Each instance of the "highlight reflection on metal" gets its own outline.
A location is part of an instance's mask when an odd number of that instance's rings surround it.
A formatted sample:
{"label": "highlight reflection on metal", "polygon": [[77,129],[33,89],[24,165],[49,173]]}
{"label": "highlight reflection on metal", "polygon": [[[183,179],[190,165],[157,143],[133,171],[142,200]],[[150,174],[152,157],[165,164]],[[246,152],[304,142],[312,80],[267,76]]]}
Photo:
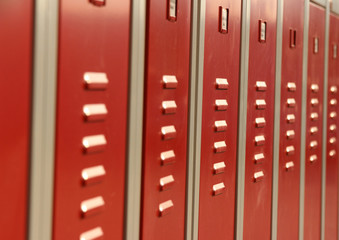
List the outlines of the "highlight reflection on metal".
{"label": "highlight reflection on metal", "polygon": [[330,92],[334,94],[335,93],[337,93],[337,87],[336,86],[332,86],[330,89]]}
{"label": "highlight reflection on metal", "polygon": [[295,131],[293,130],[288,130],[286,133],[287,140],[288,139],[294,139],[295,135]]}

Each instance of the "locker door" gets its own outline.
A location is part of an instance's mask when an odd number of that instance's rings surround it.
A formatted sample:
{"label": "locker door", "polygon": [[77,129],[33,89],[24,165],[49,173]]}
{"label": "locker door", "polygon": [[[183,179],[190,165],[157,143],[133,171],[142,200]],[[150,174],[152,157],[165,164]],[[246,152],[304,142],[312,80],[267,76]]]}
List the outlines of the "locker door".
{"label": "locker door", "polygon": [[123,239],[124,192],[127,108],[128,74],[130,1],[109,0],[71,1],[61,0],[60,10],[58,83],[56,147],[54,219],[53,239],[57,240],[76,239]]}
{"label": "locker door", "polygon": [[244,204],[244,239],[270,239],[271,212],[272,161],[274,110],[275,69],[276,35],[276,11],[277,5],[276,1],[267,0],[263,1],[256,1],[252,0],[250,8],[251,9],[250,30],[249,61],[248,86],[246,145],[245,189]]}
{"label": "locker door", "polygon": [[143,171],[141,231],[141,238],[146,240],[159,239],[184,239],[186,174],[187,136],[188,98],[189,76],[190,36],[190,1],[170,0],[166,1],[148,0],[147,17],[145,87],[143,153]]}
{"label": "locker door", "polygon": [[240,41],[241,1],[231,1],[207,0],[206,5],[205,44],[203,96],[202,128],[201,145],[201,157],[199,215],[199,239],[234,239],[234,227],[235,197],[236,187],[235,183],[236,175],[237,132],[238,126],[238,102],[239,68]]}
{"label": "locker door", "polygon": [[324,9],[311,3],[310,6],[309,31],[308,42],[309,42],[308,55],[308,67],[307,90],[306,124],[305,175],[305,190],[304,213],[304,239],[320,239],[321,201],[321,180],[322,158],[322,129],[323,123],[322,119],[323,97],[324,56],[325,24],[325,13]]}
{"label": "locker door", "polygon": [[328,114],[327,119],[327,144],[326,151],[327,149],[326,158],[326,191],[325,214],[325,240],[338,239],[338,228],[337,230],[338,222],[338,159],[337,126],[338,120],[330,117],[332,113],[338,114],[338,102],[339,100],[337,90],[339,86],[338,80],[339,74],[338,48],[339,40],[339,17],[331,13],[330,18],[330,30],[329,49],[328,84],[328,89],[327,110]]}
{"label": "locker door", "polygon": [[[300,170],[300,142],[301,106],[302,74],[303,52],[303,24],[304,0],[285,0],[284,2],[282,59],[281,77],[280,130],[279,168],[278,213],[278,225],[277,239],[298,239],[299,227],[299,192]],[[289,122],[288,118],[295,118],[294,122]]]}
{"label": "locker door", "polygon": [[0,221],[0,235],[2,239],[22,240],[26,239],[27,211],[27,206],[28,198],[27,194],[29,163],[30,116],[31,104],[32,47],[33,17],[33,1],[29,0],[25,1],[15,0],[9,1],[0,1],[0,20],[1,24],[0,31],[0,71],[1,77],[0,100],[0,104],[1,114],[0,123],[1,167],[2,176],[1,174],[0,188],[2,193],[0,201],[1,210]]}

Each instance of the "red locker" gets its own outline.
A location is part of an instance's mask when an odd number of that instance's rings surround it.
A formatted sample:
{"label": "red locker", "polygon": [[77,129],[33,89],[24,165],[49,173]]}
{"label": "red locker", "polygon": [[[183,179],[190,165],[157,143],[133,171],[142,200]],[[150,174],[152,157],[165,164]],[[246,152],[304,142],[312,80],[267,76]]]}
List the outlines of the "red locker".
{"label": "red locker", "polygon": [[274,109],[275,69],[276,35],[276,13],[277,5],[276,1],[267,0],[265,1],[251,0],[250,27],[249,63],[248,84],[246,149],[245,185],[244,208],[244,232],[243,236],[245,240],[250,239],[270,239],[271,214],[272,176],[273,140]]}
{"label": "red locker", "polygon": [[328,76],[328,89],[327,110],[328,114],[327,121],[327,144],[326,151],[327,149],[326,160],[326,189],[325,212],[325,240],[338,239],[338,167],[338,158],[337,127],[338,119],[330,117],[332,113],[338,114],[338,102],[339,100],[337,90],[339,86],[338,78],[339,74],[338,48],[339,40],[339,17],[331,13],[330,18],[329,55]]}
{"label": "red locker", "polygon": [[126,136],[129,50],[129,34],[130,2],[117,0],[107,1],[96,0],[84,1],[72,1],[60,0],[58,85],[56,147],[54,217],[53,234],[53,240],[80,239],[123,239],[123,234]]}
{"label": "red locker", "polygon": [[1,138],[0,136],[1,152],[1,167],[2,173],[0,187],[2,194],[0,201],[1,210],[0,223],[0,234],[2,239],[22,240],[26,239],[27,225],[28,185],[30,135],[31,89],[32,61],[33,9],[33,1],[29,0],[25,1],[15,0],[9,1],[0,1],[0,20],[1,24],[0,31],[0,50],[1,54],[0,59],[1,88],[0,101],[1,115],[0,124]]}
{"label": "red locker", "polygon": [[143,148],[143,175],[142,196],[141,239],[149,240],[156,239],[184,239],[185,227],[185,202],[186,180],[187,131],[189,79],[190,53],[190,30],[191,8],[190,1],[182,1],[170,0],[166,1],[151,0],[147,1],[147,19],[145,75],[144,125]]}
{"label": "red locker", "polygon": [[[303,49],[303,44],[304,0],[285,0],[283,8],[283,26],[282,59],[281,75],[280,134],[279,165],[279,179],[277,233],[277,239],[298,239],[299,229],[299,199],[300,165],[300,138],[302,81]],[[294,118],[293,122],[287,121],[290,117]]]}
{"label": "red locker", "polygon": [[29,150],[31,111],[31,85],[32,67],[33,23],[33,1],[26,1],[14,0],[12,1],[0,1],[0,20],[1,24],[0,31],[0,67],[1,83],[0,106],[1,110],[0,129],[1,135],[0,139],[1,151],[1,174],[0,187],[2,194],[0,201],[1,210],[0,221],[0,236],[4,239],[22,240],[26,239],[27,234],[27,217],[28,195]]}
{"label": "red locker", "polygon": [[[240,47],[241,12],[241,1],[209,0],[206,5],[205,40],[203,98],[202,126],[201,145],[201,157],[199,215],[199,239],[234,239],[234,221],[235,207],[236,179],[238,112],[239,61]],[[223,106],[224,104],[224,109],[217,109]]]}
{"label": "red locker", "polygon": [[313,239],[320,239],[321,215],[321,182],[322,160],[322,129],[323,123],[322,119],[323,111],[323,88],[324,66],[325,23],[325,11],[323,8],[311,3],[310,8],[308,46],[308,67],[307,92],[306,123],[306,127],[305,182],[304,220],[304,239],[312,240]]}

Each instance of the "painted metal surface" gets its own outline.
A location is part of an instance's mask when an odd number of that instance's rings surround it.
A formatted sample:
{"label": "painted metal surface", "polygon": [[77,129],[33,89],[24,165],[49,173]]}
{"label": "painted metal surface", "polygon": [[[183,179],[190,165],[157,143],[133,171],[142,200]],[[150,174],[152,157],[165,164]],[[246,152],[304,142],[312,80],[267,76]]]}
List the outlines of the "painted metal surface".
{"label": "painted metal surface", "polygon": [[2,24],[0,31],[0,37],[1,41],[0,50],[1,54],[0,59],[0,71],[2,82],[0,98],[0,106],[1,110],[0,127],[1,132],[0,143],[2,151],[1,161],[2,179],[0,183],[0,187],[3,194],[0,200],[0,208],[1,212],[0,221],[0,234],[3,238],[17,240],[26,239],[27,223],[28,183],[29,159],[30,117],[31,104],[32,46],[33,20],[33,1],[25,1],[16,0],[12,1],[0,1],[0,20]]}
{"label": "painted metal surface", "polygon": [[[322,154],[322,124],[323,89],[324,67],[324,55],[325,33],[325,11],[323,8],[311,3],[310,6],[309,29],[308,64],[307,93],[306,118],[305,170],[305,190],[304,213],[304,239],[320,239],[321,201],[321,188]],[[317,99],[319,104],[313,104],[311,99]],[[315,127],[319,130],[314,133],[310,130]]]}
{"label": "painted metal surface", "polygon": [[[271,214],[272,174],[273,139],[274,107],[275,73],[276,26],[276,13],[277,3],[274,1],[255,1],[251,1],[250,26],[249,66],[248,83],[247,118],[245,183],[243,239],[270,239]],[[259,126],[255,123],[257,118],[265,118],[265,126]],[[264,82],[266,87],[262,88],[260,82]],[[258,157],[263,155],[265,158]]]}
{"label": "painted metal surface", "polygon": [[[303,51],[303,44],[304,0],[285,0],[283,7],[283,29],[281,78],[280,129],[279,164],[278,207],[277,224],[277,239],[297,239],[299,231],[299,192],[300,170],[300,153],[301,149],[300,144],[301,107],[302,77]],[[287,116],[293,114],[296,120],[292,123],[287,122]],[[288,101],[292,99],[295,100],[295,106],[289,106]]]}
{"label": "painted metal surface", "polygon": [[[59,51],[57,115],[56,146],[54,216],[53,236],[55,240],[84,238],[89,239],[105,238],[110,239],[123,239],[124,205],[125,166],[127,110],[129,37],[130,1],[110,1],[99,7],[96,2],[82,1],[61,1],[60,3]],[[106,112],[104,118],[94,118],[88,119],[83,111],[86,104],[105,104]]]}
{"label": "painted metal surface", "polygon": [[339,71],[339,58],[338,54],[339,40],[339,17],[331,13],[330,18],[330,26],[329,49],[328,60],[329,64],[328,69],[328,90],[327,109],[328,115],[327,119],[326,166],[326,183],[325,218],[325,240],[338,239],[338,228],[337,230],[338,222],[338,144],[337,140],[338,136],[338,120],[329,118],[329,113],[334,112],[338,113],[338,103],[339,99],[338,95],[339,81],[338,83]]}
{"label": "painted metal surface", "polygon": [[[143,156],[143,175],[142,198],[141,229],[141,239],[183,239],[185,232],[185,208],[186,174],[187,144],[188,101],[189,83],[190,30],[191,8],[190,1],[167,1],[149,0],[147,4],[147,16],[145,82]],[[175,113],[166,113],[162,106],[163,101],[175,101],[177,107]],[[159,180],[172,175],[174,181],[169,188],[163,189]]]}
{"label": "painted metal surface", "polygon": [[[236,183],[236,166],[237,160],[236,155],[237,151],[238,107],[239,68],[240,40],[241,1],[218,1],[207,1],[206,6],[204,72],[202,123],[201,138],[200,188],[199,225],[199,239],[234,239],[235,201]],[[225,111],[217,111],[214,105],[216,99],[225,99],[229,105]],[[215,152],[213,147],[215,143],[220,141],[225,141],[226,145],[225,152],[219,153]],[[218,184],[224,184],[225,190],[218,195],[214,195],[212,188]],[[222,14],[226,12],[226,16]]]}

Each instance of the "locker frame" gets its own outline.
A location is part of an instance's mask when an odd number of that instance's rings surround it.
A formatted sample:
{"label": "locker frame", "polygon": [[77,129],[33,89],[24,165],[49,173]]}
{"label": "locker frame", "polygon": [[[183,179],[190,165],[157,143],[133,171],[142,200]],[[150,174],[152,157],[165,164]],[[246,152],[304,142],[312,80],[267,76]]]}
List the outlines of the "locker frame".
{"label": "locker frame", "polygon": [[124,240],[140,239],[141,184],[142,176],[142,145],[143,123],[144,81],[144,68],[146,32],[146,0],[140,0],[136,1],[131,1],[130,32],[131,33],[130,40],[129,78],[128,113],[127,154],[126,165],[126,178],[125,205]]}
{"label": "locker frame", "polygon": [[29,213],[28,220],[28,239],[35,240],[51,239],[52,233],[53,209],[54,173],[55,125],[56,127],[56,97],[58,41],[58,32],[59,2],[56,0],[35,0],[34,33],[33,70],[33,92],[31,136],[31,158],[30,181]]}

